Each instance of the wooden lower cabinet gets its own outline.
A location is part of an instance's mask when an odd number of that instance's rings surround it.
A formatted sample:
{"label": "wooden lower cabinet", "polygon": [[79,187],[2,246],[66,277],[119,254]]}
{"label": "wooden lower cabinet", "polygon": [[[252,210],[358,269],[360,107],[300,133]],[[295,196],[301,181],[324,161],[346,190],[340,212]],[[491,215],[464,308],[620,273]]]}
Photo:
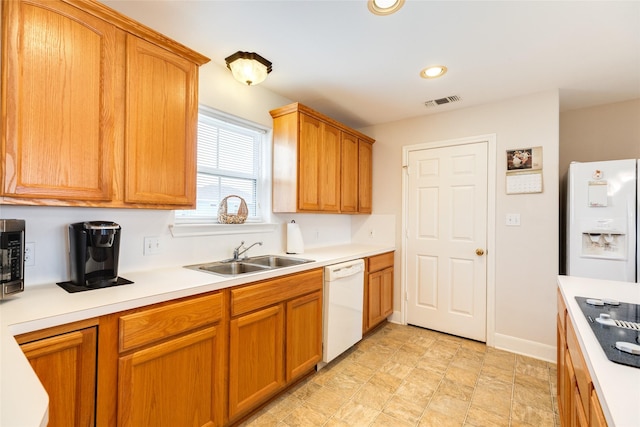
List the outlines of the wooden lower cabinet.
{"label": "wooden lower cabinet", "polygon": [[588,369],[578,342],[577,336],[567,311],[566,305],[562,296],[558,290],[557,344],[557,369],[558,373],[557,390],[558,406],[561,427],[602,427],[607,425],[601,406],[593,385]]}
{"label": "wooden lower cabinet", "polygon": [[230,324],[229,417],[232,418],[262,402],[268,397],[283,387],[284,379],[283,353],[284,349],[284,304],[280,304],[230,320]]}
{"label": "wooden lower cabinet", "polygon": [[286,381],[290,382],[302,376],[312,370],[322,357],[322,292],[319,291],[287,302],[286,319]]}
{"label": "wooden lower cabinet", "polygon": [[574,390],[574,409],[572,421],[572,426],[581,427],[589,427],[589,424],[586,411],[581,401],[580,393],[577,387]]}
{"label": "wooden lower cabinet", "polygon": [[[557,402],[559,414],[561,420],[566,420],[570,419],[571,401],[572,388],[569,385],[573,375],[569,370],[566,364],[570,364],[570,360],[568,360],[568,352],[563,331],[559,322],[558,321],[557,336]],[[571,372],[573,369],[571,366]]]}
{"label": "wooden lower cabinet", "polygon": [[50,397],[50,426],[101,426],[207,427],[233,425],[290,385],[313,371],[322,356],[322,268],[311,270],[223,290],[105,315],[98,318],[20,335],[16,338]]}
{"label": "wooden lower cabinet", "polygon": [[223,425],[224,421],[226,342],[227,327],[226,316],[226,292],[188,298],[122,313],[118,317],[117,406],[117,426],[140,426],[169,427],[178,426],[207,427]]}
{"label": "wooden lower cabinet", "polygon": [[203,426],[221,425],[221,420],[217,419],[215,387],[216,379],[220,374],[216,356],[220,351],[220,331],[218,327],[212,326],[130,354],[119,359],[118,386],[118,426]]}
{"label": "wooden lower cabinet", "polygon": [[591,427],[602,427],[607,425],[601,405],[596,393],[594,389],[591,392],[589,408],[589,419]]}
{"label": "wooden lower cabinet", "polygon": [[384,321],[393,313],[393,303],[394,251],[368,258],[367,263],[368,269],[365,278],[363,333],[370,331]]}
{"label": "wooden lower cabinet", "polygon": [[231,310],[229,350],[229,422],[236,422],[290,384],[313,370],[322,357],[322,268],[260,282],[231,290]]}
{"label": "wooden lower cabinet", "polygon": [[96,351],[97,337],[97,327],[93,326],[83,329],[65,332],[31,341],[27,334],[22,337],[17,337],[23,351],[41,382],[49,397],[49,427],[90,426],[95,424]]}
{"label": "wooden lower cabinet", "polygon": [[368,309],[368,324],[374,326],[385,320],[393,311],[393,267],[391,267],[369,275]]}

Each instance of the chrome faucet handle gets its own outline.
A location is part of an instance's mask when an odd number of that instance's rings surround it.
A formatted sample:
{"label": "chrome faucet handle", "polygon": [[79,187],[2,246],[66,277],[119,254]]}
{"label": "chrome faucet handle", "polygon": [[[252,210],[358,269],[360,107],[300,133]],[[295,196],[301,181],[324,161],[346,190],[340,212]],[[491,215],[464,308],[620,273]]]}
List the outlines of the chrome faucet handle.
{"label": "chrome faucet handle", "polygon": [[243,246],[245,242],[241,240],[241,244],[233,250],[233,260],[236,261],[239,259],[240,251],[240,250]]}
{"label": "chrome faucet handle", "polygon": [[234,261],[238,261],[240,259],[240,255],[245,254],[244,257],[247,258],[247,251],[256,245],[258,245],[262,246],[262,242],[256,242],[247,248],[242,249],[241,251],[240,249],[244,243],[243,241],[242,244],[236,248],[233,252],[233,257]]}

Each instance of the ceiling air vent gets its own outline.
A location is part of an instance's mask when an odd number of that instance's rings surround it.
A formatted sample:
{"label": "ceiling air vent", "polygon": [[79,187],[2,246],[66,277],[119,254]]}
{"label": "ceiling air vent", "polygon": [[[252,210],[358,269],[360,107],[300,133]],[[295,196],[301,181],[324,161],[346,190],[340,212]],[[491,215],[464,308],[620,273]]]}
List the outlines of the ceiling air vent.
{"label": "ceiling air vent", "polygon": [[460,101],[463,99],[459,96],[455,95],[451,96],[450,96],[443,98],[432,100],[426,101],[425,104],[426,107],[431,107],[450,103]]}

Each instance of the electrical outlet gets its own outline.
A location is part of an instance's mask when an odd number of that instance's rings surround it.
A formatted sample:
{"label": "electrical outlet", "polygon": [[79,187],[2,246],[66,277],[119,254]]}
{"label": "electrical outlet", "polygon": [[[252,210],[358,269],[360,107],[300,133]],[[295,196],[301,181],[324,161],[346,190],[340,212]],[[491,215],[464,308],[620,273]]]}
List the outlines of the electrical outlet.
{"label": "electrical outlet", "polygon": [[24,261],[26,267],[33,266],[35,266],[35,243],[33,242],[27,242],[25,245]]}
{"label": "electrical outlet", "polygon": [[144,237],[144,249],[143,251],[144,255],[148,255],[157,254],[161,252],[160,238],[156,236],[152,237]]}

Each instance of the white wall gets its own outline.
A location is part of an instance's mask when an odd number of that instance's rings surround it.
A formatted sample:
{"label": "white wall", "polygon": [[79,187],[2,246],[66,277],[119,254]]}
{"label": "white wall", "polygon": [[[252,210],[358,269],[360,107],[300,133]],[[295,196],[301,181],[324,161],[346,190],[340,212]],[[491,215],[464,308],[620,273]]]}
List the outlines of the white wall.
{"label": "white wall", "polygon": [[[218,236],[172,237],[168,226],[174,222],[173,211],[161,210],[76,208],[64,207],[21,206],[0,205],[0,218],[25,218],[27,226],[26,241],[35,243],[35,265],[25,269],[25,285],[27,289],[32,285],[69,280],[67,230],[69,223],[91,220],[103,220],[114,221],[122,226],[122,233],[119,270],[120,275],[126,277],[126,272],[170,266],[178,266],[227,258],[231,256],[232,250],[244,239],[248,244],[263,240],[264,245],[253,248],[250,253],[261,254],[285,251],[285,228],[283,224],[293,219],[300,224],[306,247],[323,246],[350,242],[351,228],[351,217],[340,215],[296,215],[290,214],[269,215],[270,222],[279,224],[275,230],[267,233],[233,234]],[[227,69],[210,63],[200,69],[199,99],[200,103],[271,128],[270,110],[292,102],[258,86],[252,87],[245,86],[235,81]],[[160,254],[143,256],[144,236],[159,236],[162,248]],[[267,205],[270,198],[270,189],[266,188]],[[270,159],[266,165],[270,171]]]}
{"label": "white wall", "polygon": [[[400,266],[402,241],[402,146],[489,134],[497,134],[496,235],[495,253],[487,255],[495,258],[495,327],[494,344],[498,347],[550,360],[555,360],[556,278],[558,271],[558,202],[559,100],[557,90],[518,98],[498,103],[369,127],[359,130],[376,139],[373,155],[373,205],[375,214],[395,216],[396,262]],[[543,168],[544,192],[539,194],[522,195],[505,195],[506,149],[543,146]],[[521,227],[505,227],[506,213],[520,213]],[[400,286],[396,286],[395,310],[400,310]],[[400,284],[400,268],[396,272],[395,283]]]}

